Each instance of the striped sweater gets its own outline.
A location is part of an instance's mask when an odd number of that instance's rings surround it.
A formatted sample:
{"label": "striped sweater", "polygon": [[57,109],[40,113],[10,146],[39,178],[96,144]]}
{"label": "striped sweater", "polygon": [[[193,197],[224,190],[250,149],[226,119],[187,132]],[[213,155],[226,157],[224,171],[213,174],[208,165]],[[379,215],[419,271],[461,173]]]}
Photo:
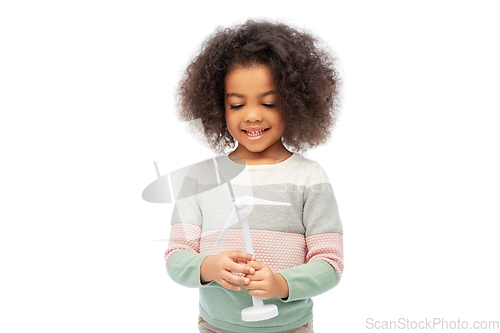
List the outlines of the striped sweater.
{"label": "striped sweater", "polygon": [[244,288],[240,291],[227,290],[215,282],[200,284],[200,266],[206,256],[228,250],[244,250],[244,242],[240,223],[233,225],[215,249],[214,245],[233,208],[232,202],[228,198],[225,187],[220,186],[204,191],[199,190],[204,186],[193,179],[186,180],[183,185],[197,194],[177,200],[173,213],[170,240],[165,256],[169,276],[182,286],[199,288],[199,310],[202,317],[210,324],[225,329],[240,332],[275,332],[300,327],[311,320],[313,304],[311,298],[332,288],[339,282],[343,269],[343,242],[342,227],[334,194],[326,173],[319,164],[295,153],[285,161],[270,165],[247,165],[242,173],[230,181],[236,196],[248,195],[268,200],[289,202],[292,206],[255,206],[248,216],[255,257],[269,266],[272,271],[280,273],[286,279],[289,289],[289,297],[285,299],[270,299],[263,302],[278,305],[279,315],[274,318],[258,322],[244,322],[241,318],[241,310],[252,305],[251,297]]}

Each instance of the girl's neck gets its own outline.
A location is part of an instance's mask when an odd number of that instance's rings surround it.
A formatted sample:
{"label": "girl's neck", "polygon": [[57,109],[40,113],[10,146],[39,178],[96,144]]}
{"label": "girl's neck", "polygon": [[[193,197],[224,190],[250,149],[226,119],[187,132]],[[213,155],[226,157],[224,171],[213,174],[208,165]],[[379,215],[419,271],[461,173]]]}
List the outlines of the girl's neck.
{"label": "girl's neck", "polygon": [[233,152],[229,153],[229,156],[239,157],[244,159],[247,165],[253,165],[276,164],[282,162],[292,156],[293,154],[284,147],[283,143],[280,140],[277,144],[273,145],[262,151],[258,152],[253,152],[246,149],[243,145],[239,145]]}

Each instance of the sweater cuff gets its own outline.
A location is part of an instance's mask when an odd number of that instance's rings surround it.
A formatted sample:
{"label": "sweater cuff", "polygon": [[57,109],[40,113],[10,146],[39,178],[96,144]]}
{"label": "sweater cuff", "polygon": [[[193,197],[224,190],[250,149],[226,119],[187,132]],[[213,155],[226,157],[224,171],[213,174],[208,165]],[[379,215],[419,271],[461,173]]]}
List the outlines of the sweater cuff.
{"label": "sweater cuff", "polygon": [[202,254],[187,250],[178,250],[172,254],[168,262],[167,268],[167,272],[171,279],[175,282],[186,287],[195,288],[200,288],[209,286],[216,282],[212,281],[202,285],[200,275],[200,268],[203,261],[209,254]]}
{"label": "sweater cuff", "polygon": [[289,295],[287,299],[282,299],[283,302],[291,302],[297,300],[305,299],[319,295],[333,288],[338,282],[338,275],[334,268],[328,263],[322,260],[312,260],[305,264],[290,268],[278,271],[285,279],[288,285]]}

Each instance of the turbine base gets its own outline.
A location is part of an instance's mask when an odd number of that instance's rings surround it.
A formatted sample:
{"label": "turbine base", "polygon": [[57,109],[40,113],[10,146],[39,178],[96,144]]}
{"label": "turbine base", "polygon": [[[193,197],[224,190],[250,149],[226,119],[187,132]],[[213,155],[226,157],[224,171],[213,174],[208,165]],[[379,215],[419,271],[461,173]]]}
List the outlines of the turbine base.
{"label": "turbine base", "polygon": [[274,304],[267,304],[260,306],[253,306],[246,308],[241,311],[242,320],[247,322],[260,321],[266,320],[278,316],[278,307]]}

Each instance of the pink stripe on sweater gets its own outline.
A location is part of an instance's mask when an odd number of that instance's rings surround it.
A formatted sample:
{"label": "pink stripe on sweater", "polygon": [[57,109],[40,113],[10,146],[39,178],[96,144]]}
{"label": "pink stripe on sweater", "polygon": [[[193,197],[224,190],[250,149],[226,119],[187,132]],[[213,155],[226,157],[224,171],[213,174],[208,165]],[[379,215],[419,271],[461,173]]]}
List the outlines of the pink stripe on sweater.
{"label": "pink stripe on sweater", "polygon": [[165,260],[167,264],[172,254],[179,250],[190,250],[199,253],[200,249],[200,243],[201,229],[199,226],[185,223],[179,223],[172,225],[170,235],[169,244],[164,256]]}
{"label": "pink stripe on sweater", "polygon": [[[272,271],[276,271],[297,266],[315,259],[323,260],[331,264],[336,270],[340,280],[343,270],[343,236],[339,233],[326,233],[311,235],[306,237],[302,234],[267,230],[251,230],[252,242],[256,258],[269,266]],[[169,245],[165,255],[165,259],[167,263],[172,254],[179,250],[190,250],[197,253],[216,254],[228,250],[245,250],[242,229],[229,229],[217,248],[213,247],[221,231],[215,230],[202,233],[199,226],[183,223],[178,223],[173,225],[171,229]]]}
{"label": "pink stripe on sweater", "polygon": [[[251,230],[251,234],[255,257],[269,266],[272,271],[277,271],[299,265],[305,263],[306,247],[304,234],[265,230]],[[201,253],[216,254],[228,250],[240,250],[245,251],[242,229],[229,229],[223,239],[214,250],[213,246],[220,234],[219,230],[204,232],[201,238],[201,244],[200,249]]]}
{"label": "pink stripe on sweater", "polygon": [[310,235],[306,237],[307,247],[308,250],[306,258],[307,261],[314,259],[319,259],[324,260],[331,264],[335,269],[338,275],[339,282],[343,271],[343,235],[340,233],[322,233],[320,234]]}

